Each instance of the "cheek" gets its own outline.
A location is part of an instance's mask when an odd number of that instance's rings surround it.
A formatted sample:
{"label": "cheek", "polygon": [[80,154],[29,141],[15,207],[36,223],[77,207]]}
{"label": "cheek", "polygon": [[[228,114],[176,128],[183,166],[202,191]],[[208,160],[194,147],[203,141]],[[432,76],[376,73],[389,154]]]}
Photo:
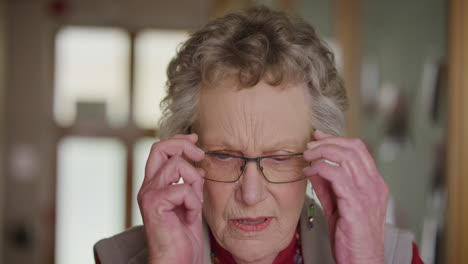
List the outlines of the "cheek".
{"label": "cheek", "polygon": [[204,198],[203,207],[203,213],[210,226],[215,223],[217,227],[225,221],[223,215],[224,211],[227,207],[230,200],[232,196],[233,191],[232,184],[227,184],[205,181],[203,193],[203,200]]}
{"label": "cheek", "polygon": [[[302,209],[304,201],[307,182],[304,180],[297,182],[293,183],[289,183],[284,186],[279,185],[272,191],[279,206],[284,221],[288,221],[296,222],[299,218],[300,213]],[[296,223],[291,223],[292,226]]]}

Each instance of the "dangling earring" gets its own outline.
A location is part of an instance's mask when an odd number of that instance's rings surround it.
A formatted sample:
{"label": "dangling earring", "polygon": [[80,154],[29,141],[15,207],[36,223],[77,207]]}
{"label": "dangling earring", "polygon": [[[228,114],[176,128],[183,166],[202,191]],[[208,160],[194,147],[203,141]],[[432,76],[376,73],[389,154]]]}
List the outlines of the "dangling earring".
{"label": "dangling earring", "polygon": [[[312,197],[309,204],[308,209],[307,215],[308,217],[307,222],[308,220],[307,225],[308,229],[312,229],[314,227],[315,215],[315,201],[313,197]],[[312,188],[312,192],[313,194],[313,190]]]}

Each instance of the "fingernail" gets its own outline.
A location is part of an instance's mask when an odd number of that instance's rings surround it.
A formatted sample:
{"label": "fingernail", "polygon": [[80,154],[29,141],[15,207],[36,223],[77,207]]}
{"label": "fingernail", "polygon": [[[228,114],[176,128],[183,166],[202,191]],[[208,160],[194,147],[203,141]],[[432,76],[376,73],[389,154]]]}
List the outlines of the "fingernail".
{"label": "fingernail", "polygon": [[203,194],[203,190],[199,190],[197,194],[199,199],[202,204],[204,200]]}
{"label": "fingernail", "polygon": [[328,164],[336,167],[340,167],[340,164],[326,159],[323,161]]}
{"label": "fingernail", "polygon": [[316,147],[319,143],[316,141],[312,141],[308,143],[307,142],[307,146],[309,149],[312,148]]}
{"label": "fingernail", "polygon": [[205,152],[199,148],[196,148],[198,153],[201,155],[205,155]]}

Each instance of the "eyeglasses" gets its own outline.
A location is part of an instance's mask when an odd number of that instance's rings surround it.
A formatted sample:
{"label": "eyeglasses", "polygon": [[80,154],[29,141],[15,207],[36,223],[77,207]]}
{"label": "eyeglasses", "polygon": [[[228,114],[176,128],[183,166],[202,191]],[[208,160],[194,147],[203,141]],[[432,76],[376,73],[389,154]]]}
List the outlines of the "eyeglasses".
{"label": "eyeglasses", "polygon": [[246,166],[248,162],[256,162],[259,170],[266,180],[271,183],[287,183],[299,181],[305,179],[302,171],[309,163],[302,158],[303,153],[298,153],[279,155],[273,155],[257,157],[253,158],[223,153],[206,152],[205,157],[198,165],[206,171],[205,179],[208,180],[217,182],[232,183],[240,179],[245,170]]}

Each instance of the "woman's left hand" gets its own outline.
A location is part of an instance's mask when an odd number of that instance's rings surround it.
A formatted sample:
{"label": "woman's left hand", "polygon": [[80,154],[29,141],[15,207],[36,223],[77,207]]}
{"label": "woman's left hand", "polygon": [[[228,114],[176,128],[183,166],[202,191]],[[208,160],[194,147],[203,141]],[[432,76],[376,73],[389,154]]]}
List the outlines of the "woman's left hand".
{"label": "woman's left hand", "polygon": [[389,192],[386,184],[376,168],[374,161],[362,140],[332,136],[316,130],[314,135],[316,140],[309,143],[308,148],[304,153],[304,158],[313,163],[304,169],[304,173],[311,181],[317,195],[321,202],[328,223],[332,249],[335,260],[338,264],[345,263],[350,264],[367,263],[384,264],[384,240],[386,213]]}

